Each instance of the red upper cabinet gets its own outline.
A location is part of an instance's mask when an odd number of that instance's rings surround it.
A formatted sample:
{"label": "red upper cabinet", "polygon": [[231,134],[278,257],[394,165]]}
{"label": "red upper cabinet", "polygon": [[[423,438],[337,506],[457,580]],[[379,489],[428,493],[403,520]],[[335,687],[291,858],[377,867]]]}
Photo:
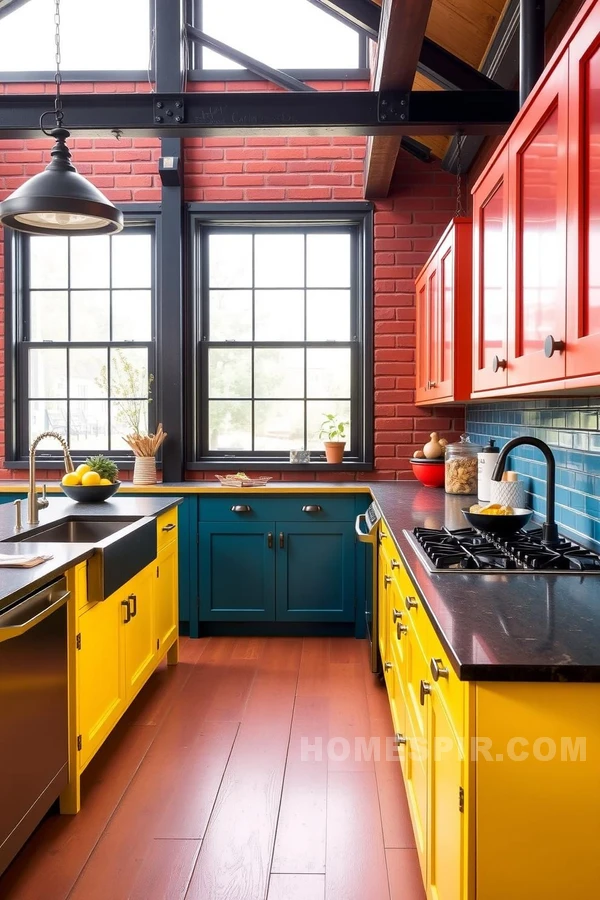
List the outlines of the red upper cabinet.
{"label": "red upper cabinet", "polygon": [[590,384],[598,384],[597,376],[600,371],[600,3],[592,6],[569,45],[569,131],[571,139],[569,150],[568,267],[569,299],[568,310],[567,377],[591,377]]}
{"label": "red upper cabinet", "polygon": [[485,391],[507,387],[507,313],[508,293],[507,289],[508,273],[508,148],[504,147],[477,183],[473,197],[473,392]]}
{"label": "red upper cabinet", "polygon": [[471,328],[472,226],[470,218],[455,218],[449,225],[416,281],[417,323],[417,350],[416,367],[417,375],[416,402],[420,405],[444,402],[462,402],[469,398],[470,390]]}
{"label": "red upper cabinet", "polygon": [[508,239],[509,248],[507,385],[524,385],[564,378],[566,370],[565,353],[567,294],[566,286],[567,248],[567,176],[568,124],[568,60],[565,55],[553,69],[537,91],[525,114],[513,130],[508,144],[509,166]]}

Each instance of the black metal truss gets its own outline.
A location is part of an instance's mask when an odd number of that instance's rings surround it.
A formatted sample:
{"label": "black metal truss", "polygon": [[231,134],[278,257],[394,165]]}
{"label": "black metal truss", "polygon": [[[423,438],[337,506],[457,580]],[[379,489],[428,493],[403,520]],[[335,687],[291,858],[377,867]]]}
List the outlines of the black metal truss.
{"label": "black metal truss", "polygon": [[[81,136],[108,136],[117,129],[125,136],[184,138],[198,136],[243,136],[249,133],[270,135],[400,135],[451,134],[460,129],[464,134],[497,135],[504,132],[518,111],[518,91],[441,91],[388,92],[380,96],[378,92],[214,93],[209,92],[140,94],[65,94],[63,101],[65,127]],[[39,137],[39,117],[48,107],[48,97],[43,95],[0,95],[0,139]]]}
{"label": "black metal truss", "polygon": [[261,77],[287,90],[305,92],[311,92],[316,90],[303,82],[280,70],[273,68],[262,62],[216,39],[196,28],[188,24],[185,29],[189,38],[198,43],[213,50]]}
{"label": "black metal truss", "polygon": [[308,0],[315,6],[321,9],[340,21],[376,41],[378,37],[381,17],[380,7],[371,0]]}
{"label": "black metal truss", "polygon": [[18,8],[28,2],[30,0],[0,0],[0,19],[16,10]]}

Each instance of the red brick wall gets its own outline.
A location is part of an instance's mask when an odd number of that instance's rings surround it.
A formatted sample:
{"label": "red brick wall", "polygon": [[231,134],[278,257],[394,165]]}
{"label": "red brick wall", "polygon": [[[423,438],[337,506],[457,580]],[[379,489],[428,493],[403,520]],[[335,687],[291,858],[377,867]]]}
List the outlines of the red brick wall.
{"label": "red brick wall", "polygon": [[[463,428],[462,412],[422,410],[414,406],[415,338],[414,279],[453,213],[453,179],[441,171],[439,163],[423,164],[401,151],[390,198],[376,203],[375,226],[375,471],[355,473],[360,480],[413,478],[408,461],[413,450],[426,441],[433,428],[453,439]],[[281,138],[251,137],[194,139],[185,142],[185,200],[210,202],[253,201],[362,200],[365,141],[361,138]],[[87,176],[115,202],[155,201],[161,199],[157,165],[159,146],[157,140],[76,140],[72,144],[74,161],[81,173]],[[48,140],[0,142],[0,200],[27,178],[41,169],[48,157]],[[263,83],[240,82],[220,85],[190,84],[190,90],[264,90]],[[148,90],[148,85],[98,85],[67,86],[85,91]],[[0,364],[0,461],[4,460],[4,377]],[[365,84],[321,83],[320,88],[329,90],[362,89]],[[3,270],[0,254],[0,325],[4,336]],[[275,477],[312,480],[318,476],[310,472],[290,475],[284,471]],[[40,91],[44,86],[6,86],[7,92]],[[349,481],[354,473],[330,473],[318,477]],[[23,478],[22,470],[0,470],[0,478]],[[193,473],[189,478],[213,477],[213,473]],[[57,473],[42,473],[42,477],[55,478]],[[0,357],[3,364],[3,342]]]}

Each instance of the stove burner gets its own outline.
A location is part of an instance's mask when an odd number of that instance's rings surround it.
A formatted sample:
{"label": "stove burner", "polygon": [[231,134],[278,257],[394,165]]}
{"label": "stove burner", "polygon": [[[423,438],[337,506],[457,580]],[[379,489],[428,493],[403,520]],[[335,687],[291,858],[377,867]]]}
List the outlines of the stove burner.
{"label": "stove burner", "polygon": [[549,548],[542,543],[542,528],[536,528],[526,531],[520,531],[509,537],[501,537],[483,534],[471,528],[462,528],[457,530],[420,528],[415,528],[413,534],[435,570],[478,570],[545,571],[590,573],[600,571],[600,556],[565,538],[561,538],[558,544]]}

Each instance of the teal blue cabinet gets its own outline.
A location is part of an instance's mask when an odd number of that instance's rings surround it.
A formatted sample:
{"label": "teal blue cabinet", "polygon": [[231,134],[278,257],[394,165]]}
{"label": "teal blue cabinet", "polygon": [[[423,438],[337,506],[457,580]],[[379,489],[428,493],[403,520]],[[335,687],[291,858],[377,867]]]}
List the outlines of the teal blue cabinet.
{"label": "teal blue cabinet", "polygon": [[352,622],[355,617],[355,543],[353,525],[345,523],[297,522],[291,523],[277,523],[276,592],[276,621],[298,622]]}
{"label": "teal blue cabinet", "polygon": [[275,556],[274,543],[275,523],[201,523],[199,530],[199,555],[200,619],[204,621],[273,621],[275,617]]}

